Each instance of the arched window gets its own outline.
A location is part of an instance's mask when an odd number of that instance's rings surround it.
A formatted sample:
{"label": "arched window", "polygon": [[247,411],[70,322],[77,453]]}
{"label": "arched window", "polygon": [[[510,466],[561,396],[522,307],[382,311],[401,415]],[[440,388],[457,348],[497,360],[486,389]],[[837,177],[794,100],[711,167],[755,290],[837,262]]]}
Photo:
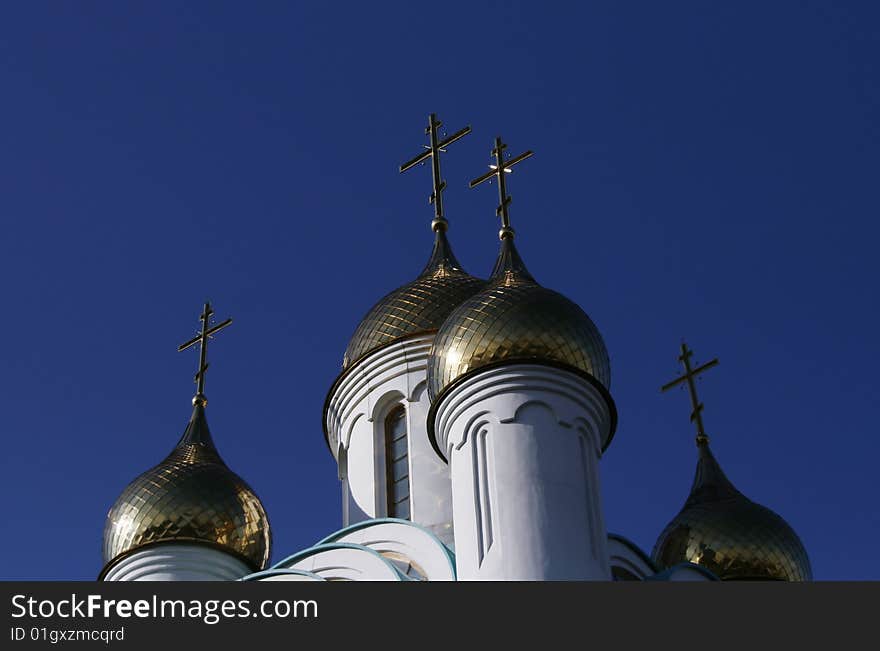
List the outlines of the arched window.
{"label": "arched window", "polygon": [[385,419],[385,427],[387,506],[387,516],[410,520],[410,498],[408,466],[408,446],[406,424],[406,412],[404,406],[400,405],[391,410]]}

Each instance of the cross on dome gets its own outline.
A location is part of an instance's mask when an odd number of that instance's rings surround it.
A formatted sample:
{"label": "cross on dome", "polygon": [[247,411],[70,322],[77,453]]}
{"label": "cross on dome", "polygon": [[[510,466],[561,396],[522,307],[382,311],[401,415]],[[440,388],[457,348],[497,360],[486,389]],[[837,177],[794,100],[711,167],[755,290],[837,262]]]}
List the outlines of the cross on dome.
{"label": "cross on dome", "polygon": [[442,124],[437,118],[435,113],[430,113],[429,122],[425,132],[429,137],[430,145],[423,145],[426,151],[400,166],[399,170],[401,173],[425,161],[430,158],[432,163],[433,191],[429,198],[429,203],[434,204],[435,216],[432,222],[432,227],[434,231],[447,229],[447,221],[443,215],[442,192],[446,187],[446,183],[441,179],[440,164],[440,153],[446,151],[444,148],[471,132],[471,127],[467,126],[441,142],[438,142],[438,131]]}
{"label": "cross on dome", "polygon": [[717,357],[693,370],[691,366],[691,358],[694,352],[688,348],[685,342],[681,343],[681,354],[678,358],[683,364],[685,371],[683,375],[661,387],[661,393],[682,384],[687,383],[692,406],[691,421],[696,423],[697,430],[696,445],[708,445],[709,439],[705,432],[702,417],[703,404],[698,401],[696,389],[695,379],[699,374],[719,364]]}
{"label": "cross on dome", "polygon": [[211,336],[232,323],[231,317],[216,326],[209,327],[210,319],[214,312],[209,302],[205,302],[203,311],[200,317],[201,327],[198,335],[178,347],[178,353],[197,344],[200,346],[200,352],[199,367],[194,379],[197,386],[197,392],[193,400],[194,404],[200,403],[203,407],[208,403],[204,393],[205,374],[209,365],[207,361],[207,343]]}
{"label": "cross on dome", "polygon": [[511,159],[504,160],[503,153],[507,146],[500,137],[496,137],[494,147],[491,152],[495,159],[495,164],[490,166],[490,171],[470,182],[468,187],[472,188],[497,176],[500,203],[496,210],[496,215],[501,217],[502,223],[502,228],[499,234],[500,239],[513,238],[514,232],[510,225],[508,208],[513,199],[507,193],[505,179],[505,173],[512,173],[512,166],[532,156],[533,152],[529,150]]}

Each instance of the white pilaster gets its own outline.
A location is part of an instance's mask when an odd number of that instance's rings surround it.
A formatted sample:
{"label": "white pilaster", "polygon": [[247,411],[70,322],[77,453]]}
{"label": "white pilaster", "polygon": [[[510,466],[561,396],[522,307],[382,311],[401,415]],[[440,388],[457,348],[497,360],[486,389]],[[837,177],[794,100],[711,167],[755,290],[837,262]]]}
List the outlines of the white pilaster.
{"label": "white pilaster", "polygon": [[613,407],[591,382],[575,373],[539,364],[513,364],[488,369],[459,384],[442,398],[436,409],[435,430],[439,449],[445,452],[451,469],[458,580],[611,580],[606,535],[602,512],[598,464],[601,452],[611,435]]}
{"label": "white pilaster", "polygon": [[135,551],[123,558],[113,565],[103,578],[104,581],[221,581],[236,580],[254,572],[249,566],[238,558],[219,549],[204,545],[181,543],[165,543],[148,546]]}
{"label": "white pilaster", "polygon": [[378,350],[355,363],[334,385],[325,410],[325,428],[330,446],[339,465],[339,475],[343,485],[343,527],[370,519],[387,517],[387,507],[384,440],[385,417],[395,405],[401,404],[406,408],[407,422],[411,520],[429,529],[448,546],[453,546],[451,492],[448,466],[437,457],[427,437],[426,417],[430,404],[426,388],[427,360],[434,334],[428,333],[409,337]]}

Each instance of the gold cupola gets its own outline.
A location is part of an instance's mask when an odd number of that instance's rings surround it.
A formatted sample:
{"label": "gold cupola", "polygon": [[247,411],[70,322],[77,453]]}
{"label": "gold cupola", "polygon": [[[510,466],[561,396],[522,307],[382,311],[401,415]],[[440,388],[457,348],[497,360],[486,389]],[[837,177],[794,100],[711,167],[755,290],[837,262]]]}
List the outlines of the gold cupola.
{"label": "gold cupola", "polygon": [[454,255],[446,235],[447,223],[435,220],[432,225],[434,232],[433,250],[425,267],[416,279],[392,291],[377,302],[369,311],[357,327],[346,349],[343,360],[343,372],[351,367],[354,362],[374,351],[411,335],[436,331],[453,309],[485,286],[485,282],[466,273]]}
{"label": "gold cupola", "polygon": [[512,228],[502,229],[500,253],[486,287],[456,308],[438,331],[428,363],[428,387],[433,402],[453,383],[487,365],[516,362],[538,362],[560,366],[592,377],[607,391],[610,384],[610,367],[608,353],[601,335],[590,317],[576,304],[562,295],[538,284],[527,269],[515,247]]}
{"label": "gold cupola", "polygon": [[684,562],[691,562],[707,568],[722,580],[764,580],[807,581],[812,579],[811,567],[805,548],[796,533],[784,519],[768,508],[754,502],[741,493],[728,479],[709,448],[708,438],[698,442],[698,459],[695,477],[690,493],[682,509],[669,523],[660,535],[652,552],[653,559],[662,569]]}
{"label": "gold cupola", "polygon": [[440,141],[440,129],[442,123],[431,113],[425,133],[429,138],[429,143],[419,155],[399,167],[401,173],[430,161],[433,179],[433,191],[428,200],[434,207],[434,218],[431,224],[434,235],[433,251],[425,267],[416,279],[388,293],[371,308],[355,330],[344,354],[342,368],[344,372],[360,359],[372,352],[412,335],[435,332],[455,307],[481,289],[486,282],[466,273],[454,255],[446,235],[448,225],[443,208],[443,190],[447,187],[440,174],[440,154],[446,147],[470,133],[469,126]]}
{"label": "gold cupola", "polygon": [[181,438],[165,459],[133,480],[122,492],[108,512],[103,535],[103,569],[100,578],[121,560],[133,552],[154,545],[172,543],[204,544],[231,554],[241,560],[255,572],[265,568],[269,558],[271,542],[269,521],[261,501],[247,483],[224,463],[211,437],[205,414],[204,378],[207,367],[205,352],[209,336],[231,323],[230,319],[210,329],[207,325],[213,312],[206,302],[200,335],[179,348],[183,349],[201,343],[200,367],[196,377],[198,390],[193,402],[192,415]]}
{"label": "gold cupola", "polygon": [[124,489],[108,513],[103,536],[103,557],[106,572],[115,561],[135,550],[157,543],[184,542],[207,544],[237,556],[256,572],[263,569],[268,561],[270,550],[270,530],[267,515],[259,498],[244,480],[227,467],[213,443],[206,420],[204,403],[197,402],[183,436],[171,452],[162,462],[140,475]]}
{"label": "gold cupola", "polygon": [[686,503],[658,537],[652,553],[653,560],[663,569],[684,562],[691,562],[709,569],[721,580],[765,580],[806,581],[812,578],[811,566],[805,548],[796,533],[784,519],[768,508],[752,501],[739,491],[726,476],[710,449],[702,418],[703,405],[697,398],[695,379],[703,372],[717,365],[717,358],[693,369],[691,361],[693,353],[683,341],[679,358],[686,372],[662,387],[662,391],[687,384],[692,408],[691,419],[697,430],[698,460],[694,480]]}
{"label": "gold cupola", "polygon": [[427,374],[429,395],[435,405],[445,390],[484,367],[516,362],[538,362],[557,366],[582,374],[595,382],[609,403],[613,405],[608,389],[610,385],[610,365],[606,347],[598,330],[588,315],[576,304],[560,294],[538,284],[527,269],[516,249],[508,212],[512,199],[507,192],[505,178],[513,166],[533,156],[530,150],[512,158],[505,158],[506,144],[498,137],[491,152],[494,158],[490,171],[470,182],[470,188],[493,180],[498,185],[499,201],[496,214],[501,217],[502,227],[499,233],[501,248],[487,286],[456,308],[438,331],[429,357]]}

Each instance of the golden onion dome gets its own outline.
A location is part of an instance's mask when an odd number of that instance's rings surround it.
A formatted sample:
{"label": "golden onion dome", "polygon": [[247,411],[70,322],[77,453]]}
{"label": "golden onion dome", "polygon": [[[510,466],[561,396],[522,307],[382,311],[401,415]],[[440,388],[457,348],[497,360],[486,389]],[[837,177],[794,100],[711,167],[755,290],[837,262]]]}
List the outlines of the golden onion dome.
{"label": "golden onion dome", "polygon": [[217,547],[240,558],[255,571],[263,569],[268,562],[271,542],[268,518],[260,500],[248,484],[226,466],[213,443],[204,413],[204,402],[197,397],[189,424],[177,445],[162,462],[139,476],[125,488],[108,513],[103,536],[104,575],[115,561],[133,551],[149,545],[171,542],[189,542]]}
{"label": "golden onion dome", "polygon": [[453,311],[437,333],[429,359],[427,372],[429,393],[433,402],[455,381],[482,367],[503,362],[536,361],[558,365],[588,374],[608,390],[610,383],[610,366],[607,350],[598,330],[588,315],[576,304],[560,294],[538,284],[527,270],[513,243],[512,229],[502,230],[501,250],[486,288],[465,301]]}
{"label": "golden onion dome", "polygon": [[797,535],[784,519],[771,510],[748,499],[728,480],[709,448],[706,438],[698,440],[699,457],[694,482],[685,505],[666,527],[657,540],[651,556],[660,567],[670,567],[682,562],[690,562],[706,567],[722,580],[767,580],[806,581],[812,578],[811,567],[805,548]]}
{"label": "golden onion dome", "polygon": [[434,220],[435,240],[430,258],[424,269],[415,280],[392,291],[377,302],[359,324],[346,349],[343,360],[343,370],[348,369],[354,362],[371,352],[405,337],[419,333],[436,331],[455,307],[484,287],[486,282],[466,273],[453,254],[445,233],[446,227],[445,221]]}

